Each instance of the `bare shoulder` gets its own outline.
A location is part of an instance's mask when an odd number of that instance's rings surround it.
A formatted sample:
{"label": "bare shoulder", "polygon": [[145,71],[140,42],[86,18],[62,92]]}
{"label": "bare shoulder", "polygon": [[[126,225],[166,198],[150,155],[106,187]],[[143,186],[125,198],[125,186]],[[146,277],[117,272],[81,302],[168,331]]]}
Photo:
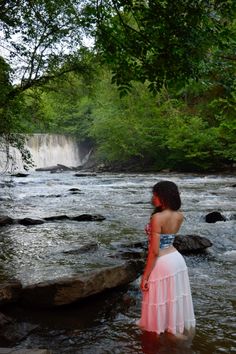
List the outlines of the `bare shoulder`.
{"label": "bare shoulder", "polygon": [[176,211],[177,215],[177,216],[181,222],[184,220],[184,214],[180,211]]}
{"label": "bare shoulder", "polygon": [[151,219],[154,221],[159,221],[165,218],[165,211],[160,211],[162,212],[158,212],[154,214],[153,214]]}
{"label": "bare shoulder", "polygon": [[152,224],[156,224],[161,225],[165,222],[166,218],[166,214],[165,211],[161,211],[163,212],[160,212],[153,214],[151,220]]}
{"label": "bare shoulder", "polygon": [[180,211],[175,211],[167,209],[157,214],[159,214],[159,221],[164,221],[162,222],[169,221],[171,219],[173,219],[180,223],[182,223],[184,216],[182,212]]}

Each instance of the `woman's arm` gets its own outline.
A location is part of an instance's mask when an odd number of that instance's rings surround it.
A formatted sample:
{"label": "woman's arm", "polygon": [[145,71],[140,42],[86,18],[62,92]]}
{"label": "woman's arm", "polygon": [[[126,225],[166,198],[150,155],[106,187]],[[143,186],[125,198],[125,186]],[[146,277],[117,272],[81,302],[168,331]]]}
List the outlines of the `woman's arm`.
{"label": "woman's arm", "polygon": [[145,291],[148,290],[148,279],[152,270],[154,267],[157,258],[159,253],[160,238],[161,228],[161,219],[160,214],[154,214],[151,220],[151,232],[149,242],[148,254],[146,262],[146,264],[142,278],[140,288],[141,286],[141,290]]}

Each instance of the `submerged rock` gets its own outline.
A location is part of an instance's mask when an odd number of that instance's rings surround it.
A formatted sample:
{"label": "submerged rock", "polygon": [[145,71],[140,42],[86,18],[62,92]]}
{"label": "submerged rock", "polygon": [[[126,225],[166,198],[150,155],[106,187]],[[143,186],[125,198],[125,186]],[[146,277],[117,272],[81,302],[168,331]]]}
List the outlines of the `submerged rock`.
{"label": "submerged rock", "polygon": [[98,248],[98,244],[96,242],[93,242],[83,245],[80,247],[76,249],[67,250],[63,251],[63,254],[77,254],[89,252],[96,251]]}
{"label": "submerged rock", "polygon": [[205,216],[205,221],[208,223],[214,223],[220,221],[226,221],[225,215],[224,217],[220,212],[216,211],[214,211],[210,213]]}
{"label": "submerged rock", "polygon": [[10,225],[14,223],[14,219],[10,218],[12,217],[6,216],[0,216],[0,228],[1,226]]}
{"label": "submerged rock", "polygon": [[29,218],[17,219],[13,219],[7,216],[0,216],[0,227],[2,226],[14,224],[20,224],[26,226],[43,224],[44,222],[51,221],[72,220],[80,222],[87,221],[102,221],[106,219],[104,216],[97,214],[91,215],[93,214],[80,214],[82,215],[74,216],[61,215],[45,217],[44,219],[35,219]]}
{"label": "submerged rock", "polygon": [[69,217],[68,216],[64,214],[65,215],[61,215],[55,216],[45,217],[44,220],[49,221],[65,220],[69,220]]}
{"label": "submerged rock", "polygon": [[22,219],[18,219],[18,223],[25,226],[36,225],[43,224],[44,222],[43,220],[39,219],[24,218]]}
{"label": "submerged rock", "polygon": [[13,174],[10,176],[17,177],[26,177],[30,174],[20,173],[15,173],[17,174]]}
{"label": "submerged rock", "polygon": [[97,294],[109,289],[128,284],[137,278],[143,267],[143,262],[135,261],[128,262],[125,262],[119,265],[108,267],[95,271],[91,271],[84,274],[66,278],[59,279],[43,282],[23,288],[21,300],[24,304],[29,305],[49,307],[50,306],[59,306],[69,304],[92,295]]}
{"label": "submerged rock", "polygon": [[[30,333],[38,327],[38,326],[23,322],[21,323],[17,323],[16,321],[9,317],[4,315],[5,314],[0,313],[0,344],[1,346],[6,345],[13,345],[27,337]],[[1,350],[1,353],[12,353],[16,351],[9,351],[11,352],[6,351],[2,352]]]}
{"label": "submerged rock", "polygon": [[77,173],[73,176],[80,177],[90,177],[98,175],[97,174],[92,172],[90,173],[86,173],[88,172],[84,173]]}
{"label": "submerged rock", "polygon": [[70,217],[71,220],[82,221],[101,221],[106,220],[104,219],[106,218],[101,215],[97,214],[93,215],[89,214],[83,214],[78,216],[72,217]]}

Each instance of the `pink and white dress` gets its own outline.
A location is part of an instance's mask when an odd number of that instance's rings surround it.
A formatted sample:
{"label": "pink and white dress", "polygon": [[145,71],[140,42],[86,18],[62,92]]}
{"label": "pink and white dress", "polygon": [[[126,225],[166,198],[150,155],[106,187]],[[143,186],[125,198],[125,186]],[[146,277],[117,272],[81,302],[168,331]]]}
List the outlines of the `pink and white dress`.
{"label": "pink and white dress", "polygon": [[[149,277],[148,282],[149,290],[143,292],[141,319],[136,323],[144,330],[160,334],[166,331],[173,334],[183,334],[185,330],[188,331],[192,331],[195,327],[195,319],[189,280],[187,267],[183,257],[177,250],[157,258],[155,265]],[[149,237],[150,235],[150,226],[145,229]],[[166,246],[168,242],[164,240],[163,242],[159,242]],[[168,235],[162,234],[160,239],[163,239]]]}

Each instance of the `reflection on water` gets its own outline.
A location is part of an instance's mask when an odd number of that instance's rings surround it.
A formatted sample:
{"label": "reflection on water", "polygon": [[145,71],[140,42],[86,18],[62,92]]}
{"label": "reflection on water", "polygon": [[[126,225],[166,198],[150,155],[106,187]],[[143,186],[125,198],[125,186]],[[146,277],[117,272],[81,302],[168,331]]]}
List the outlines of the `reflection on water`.
{"label": "reflection on water", "polygon": [[[164,335],[158,338],[152,334],[143,332],[134,325],[140,314],[141,298],[138,279],[125,290],[116,290],[84,303],[52,310],[31,310],[9,307],[6,311],[20,319],[38,324],[40,328],[19,344],[19,348],[29,347],[49,348],[55,353],[127,353],[168,354],[231,353],[236,352],[235,322],[236,286],[235,282],[236,190],[233,186],[236,182],[234,176],[207,176],[172,174],[167,175],[139,174],[102,174],[94,177],[76,178],[71,171],[57,175],[46,173],[33,173],[25,179],[14,179],[5,184],[6,179],[0,183],[1,198],[0,213],[16,218],[28,217],[37,218],[65,214],[71,216],[87,213],[104,215],[107,219],[102,222],[54,222],[28,227],[17,225],[0,228],[0,279],[18,278],[25,284],[85,271],[92,268],[101,267],[115,261],[108,257],[117,242],[143,240],[145,236],[143,230],[151,212],[150,195],[152,185],[161,179],[169,179],[177,183],[180,188],[185,216],[185,221],[180,234],[195,234],[207,237],[214,243],[206,255],[184,257],[188,266],[197,323],[196,334],[192,341],[175,341],[170,336]],[[208,225],[204,219],[205,214],[214,210],[221,211],[228,221]],[[75,254],[78,248],[91,243],[98,245],[99,250],[82,254]],[[81,192],[75,195],[70,192],[69,188],[78,188]]]}

